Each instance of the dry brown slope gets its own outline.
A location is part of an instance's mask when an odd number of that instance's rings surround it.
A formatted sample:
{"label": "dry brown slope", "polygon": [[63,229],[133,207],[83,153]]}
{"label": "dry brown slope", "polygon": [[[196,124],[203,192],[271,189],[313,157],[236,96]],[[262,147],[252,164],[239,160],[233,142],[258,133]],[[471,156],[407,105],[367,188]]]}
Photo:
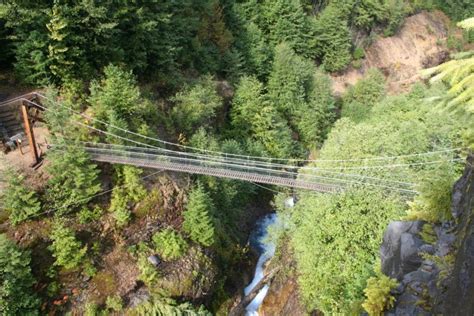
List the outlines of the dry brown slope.
{"label": "dry brown slope", "polygon": [[419,80],[419,71],[424,68],[436,65],[442,62],[448,57],[449,53],[445,45],[449,23],[449,19],[440,11],[424,12],[408,17],[400,30],[395,36],[385,38],[381,37],[366,49],[366,56],[362,63],[362,67],[359,69],[350,68],[342,74],[332,76],[333,84],[333,89],[336,94],[340,94],[344,92],[348,86],[355,84],[358,80],[364,76],[365,72],[371,68],[377,68],[381,70],[387,78],[387,83],[389,92],[394,94],[408,90],[411,84]]}

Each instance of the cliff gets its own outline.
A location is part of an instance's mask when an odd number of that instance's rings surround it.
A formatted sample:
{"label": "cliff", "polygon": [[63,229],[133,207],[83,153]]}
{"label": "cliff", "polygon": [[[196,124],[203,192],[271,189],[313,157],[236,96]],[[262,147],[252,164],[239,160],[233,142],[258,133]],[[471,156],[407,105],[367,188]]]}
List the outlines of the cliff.
{"label": "cliff", "polygon": [[382,271],[387,275],[398,280],[399,285],[392,293],[396,299],[395,306],[385,315],[430,315],[434,314],[451,315],[474,315],[474,309],[474,256],[474,228],[472,224],[474,217],[474,156],[469,156],[463,175],[456,183],[453,189],[452,210],[453,220],[434,225],[418,221],[403,221],[391,222],[386,230],[381,248],[381,255]]}

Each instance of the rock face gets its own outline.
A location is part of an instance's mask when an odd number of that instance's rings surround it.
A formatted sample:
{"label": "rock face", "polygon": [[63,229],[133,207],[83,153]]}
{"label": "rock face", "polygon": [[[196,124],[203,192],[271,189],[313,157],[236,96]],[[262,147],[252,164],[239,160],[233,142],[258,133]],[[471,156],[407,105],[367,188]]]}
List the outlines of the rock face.
{"label": "rock face", "polygon": [[440,299],[441,303],[440,311],[445,315],[474,315],[474,226],[473,222],[474,218],[474,168],[472,164],[474,163],[474,156],[468,160],[468,166],[465,171],[463,176],[456,184],[454,188],[452,213],[458,223],[457,228],[458,241],[457,246],[457,254],[454,265],[453,271],[449,279],[446,294]]}
{"label": "rock face", "polygon": [[468,160],[463,176],[456,183],[453,190],[453,201],[452,212],[455,220],[432,226],[437,241],[432,243],[422,240],[423,227],[426,223],[419,221],[405,222],[401,221],[391,222],[386,231],[381,248],[381,256],[382,272],[399,281],[399,285],[392,293],[396,298],[395,306],[385,315],[431,315],[435,314],[450,315],[474,315],[474,249],[474,179],[473,155]]}
{"label": "rock face", "polygon": [[424,243],[422,239],[417,235],[421,232],[422,227],[424,223],[420,221],[410,222],[397,221],[390,223],[384,235],[381,251],[382,272],[387,275],[400,281],[405,274],[414,271],[420,267],[422,260],[418,253],[420,248]]}
{"label": "rock face", "polygon": [[348,86],[355,84],[371,68],[377,68],[381,70],[387,78],[388,91],[392,93],[397,93],[407,91],[411,84],[419,80],[419,71],[425,68],[437,65],[443,62],[449,55],[445,42],[447,35],[447,27],[449,20],[443,13],[437,11],[433,12],[424,12],[408,17],[401,28],[395,36],[378,38],[366,49],[365,56],[359,69],[351,68],[339,75],[332,75],[333,89],[336,94],[340,94],[344,92]]}

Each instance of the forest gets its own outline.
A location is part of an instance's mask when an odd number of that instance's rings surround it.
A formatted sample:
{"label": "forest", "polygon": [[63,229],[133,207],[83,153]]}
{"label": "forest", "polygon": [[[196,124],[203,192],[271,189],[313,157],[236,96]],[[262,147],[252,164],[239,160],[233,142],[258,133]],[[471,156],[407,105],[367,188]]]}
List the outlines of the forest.
{"label": "forest", "polygon": [[[462,173],[466,156],[474,149],[474,2],[465,0],[184,0],[169,1],[7,0],[0,2],[0,95],[14,96],[40,90],[44,112],[39,126],[47,130],[48,149],[40,169],[22,168],[9,160],[10,153],[0,154],[0,208],[0,315],[228,315],[236,307],[257,259],[247,243],[254,221],[276,209],[278,220],[267,236],[276,244],[276,253],[267,266],[277,269],[278,279],[296,279],[299,302],[304,314],[343,315],[380,315],[393,304],[390,292],[398,283],[380,272],[379,249],[386,226],[393,220],[423,220],[426,236],[433,225],[453,219],[450,211],[452,186]],[[231,157],[257,157],[263,165],[282,166],[283,173],[295,170],[294,178],[318,179],[329,186],[346,188],[334,194],[222,178],[209,175],[178,173],[135,166],[94,161],[84,144],[102,144],[107,147],[181,151],[194,158],[213,153],[216,160]],[[387,69],[368,68],[361,79],[340,93],[333,92],[333,79],[351,70],[362,70],[370,48],[377,40],[396,36],[407,19],[423,11],[444,15],[449,35],[437,44],[448,52],[440,64],[427,64],[417,80],[404,91],[391,91],[387,84]],[[291,208],[285,204],[289,197],[297,203]]]}

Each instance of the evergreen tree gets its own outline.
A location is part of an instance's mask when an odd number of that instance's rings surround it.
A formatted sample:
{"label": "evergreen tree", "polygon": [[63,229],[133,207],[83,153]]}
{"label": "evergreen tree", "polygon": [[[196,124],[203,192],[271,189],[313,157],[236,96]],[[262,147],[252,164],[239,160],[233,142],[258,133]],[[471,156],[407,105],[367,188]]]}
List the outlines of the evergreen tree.
{"label": "evergreen tree", "polygon": [[3,205],[5,209],[9,214],[10,220],[14,226],[23,221],[40,213],[41,209],[41,206],[35,191],[25,186],[24,181],[24,177],[20,174],[10,169],[6,173],[7,187],[3,195]]}
{"label": "evergreen tree", "polygon": [[90,162],[89,155],[79,146],[64,144],[58,144],[61,150],[52,150],[48,152],[48,164],[46,169],[50,176],[46,192],[47,198],[52,208],[57,210],[58,215],[68,212],[72,208],[79,208],[91,200],[92,196],[100,191],[100,184],[98,180],[98,171],[95,165]]}
{"label": "evergreen tree", "polygon": [[267,77],[270,71],[271,63],[273,52],[269,44],[268,43],[264,34],[257,24],[253,22],[249,22],[245,27],[243,31],[244,35],[244,40],[246,48],[245,50],[246,54],[246,60],[250,73],[254,73],[259,78],[263,80]]}
{"label": "evergreen tree", "polygon": [[312,87],[312,81],[315,70],[313,63],[297,55],[285,42],[276,47],[274,61],[268,84],[268,92],[270,101],[274,104],[280,113],[281,113],[292,123],[297,112],[306,107],[306,102],[309,96],[309,92]]}
{"label": "evergreen tree", "polygon": [[57,220],[54,224],[50,237],[52,241],[52,243],[49,248],[56,260],[54,264],[65,268],[66,269],[75,269],[82,263],[87,251],[87,246],[83,246],[75,237],[74,231],[67,227],[63,221]]}
{"label": "evergreen tree", "polygon": [[130,71],[126,71],[115,65],[109,65],[104,70],[104,76],[102,80],[92,82],[90,88],[90,96],[88,100],[91,105],[95,115],[99,119],[109,121],[111,117],[124,120],[129,124],[136,113],[138,106],[141,102],[140,97],[140,92],[135,79],[133,75]]}
{"label": "evergreen tree", "polygon": [[306,57],[314,57],[315,54],[314,49],[313,32],[309,22],[308,18],[305,14],[301,5],[300,0],[267,0],[262,3],[261,13],[264,15],[264,29],[268,35],[271,45],[275,46],[283,42],[285,42],[298,53]]}
{"label": "evergreen tree", "polygon": [[30,254],[21,250],[3,234],[0,234],[0,313],[3,315],[29,315],[27,316],[39,315],[39,308],[40,302],[33,291],[33,285],[36,283],[31,272],[30,263]]}
{"label": "evergreen tree", "polygon": [[253,120],[262,107],[265,101],[265,97],[263,93],[264,85],[254,77],[245,76],[241,78],[232,101],[231,116],[231,122],[236,134],[242,136],[249,136],[252,129],[252,124]]}
{"label": "evergreen tree", "polygon": [[256,115],[252,123],[253,136],[258,142],[262,143],[266,151],[273,157],[282,158],[297,157],[299,154],[297,143],[292,139],[292,132],[285,121],[275,109],[271,106],[266,105]]}
{"label": "evergreen tree", "polygon": [[315,148],[321,146],[335,118],[335,101],[332,95],[331,80],[322,70],[318,70],[313,76],[311,91],[309,93],[307,104],[307,108],[301,108],[296,116],[298,116],[297,129],[303,143],[310,148]]}
{"label": "evergreen tree", "polygon": [[198,127],[209,128],[213,120],[216,116],[218,110],[222,105],[222,99],[217,93],[215,83],[211,77],[207,76],[202,79],[193,86],[186,87],[183,91],[178,93],[173,99],[176,104],[171,111],[171,115],[177,127],[179,132],[191,135]]}
{"label": "evergreen tree", "polygon": [[211,246],[215,241],[215,230],[213,220],[214,206],[210,197],[201,184],[199,184],[192,189],[189,195],[187,207],[183,214],[184,221],[183,224],[183,229],[189,236],[192,240],[204,246]]}
{"label": "evergreen tree", "polygon": [[316,42],[316,56],[321,59],[324,69],[331,72],[343,70],[347,66],[351,60],[350,47],[351,49],[351,38],[348,23],[348,19],[347,14],[343,8],[331,2],[313,22]]}

